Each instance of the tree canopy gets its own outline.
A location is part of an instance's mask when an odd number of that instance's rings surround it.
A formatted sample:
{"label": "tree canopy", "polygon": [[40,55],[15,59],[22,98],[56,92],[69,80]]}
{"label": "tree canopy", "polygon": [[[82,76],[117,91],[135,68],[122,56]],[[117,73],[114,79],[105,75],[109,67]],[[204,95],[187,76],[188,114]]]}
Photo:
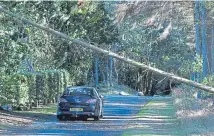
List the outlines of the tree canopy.
{"label": "tree canopy", "polygon": [[[104,49],[109,50],[132,59],[168,72],[174,73],[186,78],[193,76],[197,82],[199,78],[204,78],[208,83],[209,79],[201,75],[201,72],[208,71],[208,75],[212,73],[212,54],[209,50],[211,50],[212,38],[207,36],[212,30],[204,31],[205,26],[209,26],[209,20],[212,16],[212,9],[213,5],[210,1],[206,3],[200,2],[198,8],[195,2],[171,2],[167,1],[159,2],[146,2],[142,1],[124,2],[94,1],[33,1],[7,2],[0,2],[3,7],[12,12],[16,13],[42,25],[64,33],[74,39],[79,39],[95,45]],[[2,91],[6,83],[14,74],[26,72],[36,73],[43,70],[60,69],[66,69],[70,75],[69,82],[75,85],[95,85],[104,83],[111,87],[115,84],[126,84],[132,88],[139,91],[143,91],[145,95],[153,95],[158,92],[163,92],[169,87],[169,80],[165,79],[143,69],[134,67],[124,63],[111,57],[106,57],[98,53],[92,53],[92,51],[82,47],[78,47],[75,43],[71,43],[39,29],[33,27],[19,20],[9,17],[3,13],[0,13],[0,53],[1,57],[0,70],[0,85],[0,91]],[[201,50],[195,54],[198,43]],[[196,13],[199,13],[199,20],[197,20]],[[207,46],[208,53],[204,52]],[[165,85],[160,86],[160,81]],[[206,15],[206,20],[204,20],[204,15]],[[208,60],[204,58],[208,55]],[[196,39],[199,38],[199,43]],[[205,66],[206,60],[208,62]]]}

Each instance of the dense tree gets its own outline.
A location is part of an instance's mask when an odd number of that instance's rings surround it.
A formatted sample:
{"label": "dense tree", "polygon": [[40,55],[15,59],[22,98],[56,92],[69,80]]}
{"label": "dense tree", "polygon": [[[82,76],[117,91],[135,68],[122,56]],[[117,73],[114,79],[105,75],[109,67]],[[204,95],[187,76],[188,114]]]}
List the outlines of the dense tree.
{"label": "dense tree", "polygon": [[[89,42],[101,44],[106,45],[117,41],[117,31],[113,24],[112,24],[107,12],[105,10],[103,2],[84,2],[84,6],[79,7],[76,1],[64,2],[44,2],[40,1],[38,2],[2,2],[2,5],[6,5],[10,10],[27,17],[39,23],[50,27],[69,35],[74,38],[84,39]],[[64,68],[70,71],[74,80],[85,78],[84,76],[92,65],[93,55],[89,53],[84,49],[79,50],[75,45],[71,48],[69,43],[61,39],[52,36],[47,33],[30,27],[25,24],[19,23],[15,26],[10,25],[12,29],[16,29],[17,26],[19,29],[28,30],[28,36],[30,42],[26,43],[29,48],[29,52],[27,56],[26,62],[33,63],[34,69],[38,70],[54,68]],[[13,34],[13,38],[15,42],[20,37],[20,33],[18,32]],[[11,18],[11,23],[13,20]],[[17,33],[19,36],[17,37]],[[82,79],[85,81],[86,79]]]}
{"label": "dense tree", "polygon": [[[116,17],[115,21],[118,25],[119,29],[121,47],[118,52],[123,54],[142,63],[156,67],[165,71],[172,72],[178,74],[187,78],[189,78],[192,70],[191,65],[194,54],[194,33],[193,29],[194,23],[194,14],[193,10],[194,6],[193,2],[168,2],[124,2],[117,4],[116,9]],[[158,86],[158,84],[155,88],[155,84],[162,79],[151,73],[142,69],[136,69],[131,67],[127,67],[128,73],[132,73],[132,78],[123,79],[125,83],[142,91],[147,91],[144,93],[151,94],[149,93],[152,89],[162,88]],[[168,83],[168,79],[165,79],[166,83]],[[152,82],[153,86],[149,86]],[[121,71],[123,73],[127,71]]]}
{"label": "dense tree", "polygon": [[[74,44],[53,36],[44,31],[40,30],[13,18],[7,16],[1,12],[0,17],[1,22],[0,26],[1,30],[0,35],[0,53],[1,57],[0,70],[1,79],[0,95],[3,97],[1,92],[3,91],[5,84],[10,77],[18,72],[38,72],[42,70],[53,69],[64,69],[68,70],[71,76],[70,84],[84,85],[90,81],[91,74],[94,70],[92,69],[94,57],[99,55],[94,56],[91,52],[84,48],[78,49],[75,44]],[[117,40],[117,30],[112,22],[113,22],[106,11],[104,6],[104,2],[99,2],[87,1],[81,6],[79,6],[77,1],[63,1],[59,2],[47,1],[38,1],[32,2],[28,1],[26,2],[0,2],[1,5],[5,7],[10,11],[26,17],[38,23],[62,32],[73,38],[82,39],[91,43],[97,43],[101,46],[113,43]],[[103,48],[108,48],[108,46],[104,46]],[[95,82],[94,78],[91,82]]]}
{"label": "dense tree", "polygon": [[[203,66],[204,77],[208,74],[213,64],[210,51],[211,46],[207,46],[211,43],[208,36],[211,32],[209,28],[206,16],[212,17],[212,10],[213,4],[206,2],[203,6],[202,2],[171,2],[167,1],[157,2],[152,1],[114,2],[74,1],[35,1],[33,2],[27,1],[25,2],[0,2],[0,4],[9,10],[43,25],[64,33],[72,38],[82,40],[93,44],[104,49],[113,51],[121,55],[160,69],[165,71],[174,73],[184,77],[189,78],[194,71],[196,80],[201,82],[200,75]],[[68,70],[71,76],[71,84],[81,85],[88,84],[98,87],[100,82],[106,83],[108,86],[112,86],[114,82],[120,84],[126,84],[139,91],[143,91],[145,95],[152,95],[156,93],[163,92],[172,85],[169,79],[160,77],[151,72],[141,68],[136,68],[128,64],[123,63],[120,61],[91,51],[82,47],[77,47],[77,45],[51,35],[41,30],[32,27],[18,20],[9,17],[1,12],[0,17],[1,22],[0,27],[0,53],[2,59],[0,65],[0,73],[3,78],[0,81],[1,85],[12,75],[18,72],[36,72],[49,69],[64,69]]]}

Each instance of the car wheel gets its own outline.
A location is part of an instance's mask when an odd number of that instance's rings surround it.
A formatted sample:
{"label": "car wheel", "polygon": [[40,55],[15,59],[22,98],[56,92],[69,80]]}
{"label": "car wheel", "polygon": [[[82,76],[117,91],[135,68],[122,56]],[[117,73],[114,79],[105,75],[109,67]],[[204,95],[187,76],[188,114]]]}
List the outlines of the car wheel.
{"label": "car wheel", "polygon": [[82,117],[83,122],[84,121],[87,121],[89,119],[86,117]]}
{"label": "car wheel", "polygon": [[99,121],[100,120],[100,116],[95,116],[94,119],[95,121]]}
{"label": "car wheel", "polygon": [[103,118],[103,107],[101,113],[100,117]]}
{"label": "car wheel", "polygon": [[61,115],[57,115],[57,119],[60,121],[62,121],[62,119],[63,119]]}
{"label": "car wheel", "polygon": [[100,116],[100,118],[103,118],[103,111]]}
{"label": "car wheel", "polygon": [[70,121],[75,121],[76,118],[72,117],[70,117]]}

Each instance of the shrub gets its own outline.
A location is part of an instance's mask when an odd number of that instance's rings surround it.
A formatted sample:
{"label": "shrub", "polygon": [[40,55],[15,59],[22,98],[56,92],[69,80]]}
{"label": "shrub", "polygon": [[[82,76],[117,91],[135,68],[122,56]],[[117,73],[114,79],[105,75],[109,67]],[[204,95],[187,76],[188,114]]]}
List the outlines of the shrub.
{"label": "shrub", "polygon": [[5,82],[3,91],[1,91],[1,99],[0,103],[11,104],[14,106],[18,106],[22,105],[27,106],[38,106],[38,104],[42,104],[40,103],[46,104],[49,102],[56,102],[58,96],[64,89],[69,83],[69,73],[65,70],[60,70],[50,70],[35,72],[26,72],[18,73],[12,76],[7,80]]}

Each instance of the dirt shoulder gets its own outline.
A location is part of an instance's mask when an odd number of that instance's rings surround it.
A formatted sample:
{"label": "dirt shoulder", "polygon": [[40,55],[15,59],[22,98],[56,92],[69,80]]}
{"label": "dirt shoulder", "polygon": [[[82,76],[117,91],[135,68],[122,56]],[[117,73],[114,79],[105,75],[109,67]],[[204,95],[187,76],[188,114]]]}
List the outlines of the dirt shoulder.
{"label": "dirt shoulder", "polygon": [[51,107],[51,110],[53,109],[53,111],[55,110],[55,106],[49,106],[45,106],[47,107],[37,108],[39,109],[34,109],[30,111],[14,111],[10,112],[6,111],[0,111],[0,129],[2,125],[3,126],[25,126],[31,124],[36,121],[44,121],[51,120],[55,118],[55,113],[51,111],[49,110],[50,108]]}
{"label": "dirt shoulder", "polygon": [[17,113],[13,112],[11,112],[1,111],[0,114],[0,124],[3,125],[27,125],[33,122],[34,122],[35,119],[27,117],[21,116]]}

